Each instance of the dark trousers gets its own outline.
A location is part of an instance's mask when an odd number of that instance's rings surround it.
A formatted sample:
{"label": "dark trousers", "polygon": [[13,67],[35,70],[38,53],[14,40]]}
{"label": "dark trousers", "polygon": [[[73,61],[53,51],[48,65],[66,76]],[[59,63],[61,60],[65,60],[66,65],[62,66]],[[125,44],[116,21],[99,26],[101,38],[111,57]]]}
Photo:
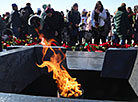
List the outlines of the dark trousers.
{"label": "dark trousers", "polygon": [[80,31],[79,34],[79,44],[82,44],[82,38],[84,37],[85,31]]}
{"label": "dark trousers", "polygon": [[114,34],[113,39],[113,43],[115,44],[119,44],[120,40],[121,39],[117,36],[119,35]]}
{"label": "dark trousers", "polygon": [[2,51],[2,47],[1,36],[0,37],[0,53]]}
{"label": "dark trousers", "polygon": [[78,35],[78,28],[74,27],[74,28],[68,30],[68,32],[70,36],[70,40],[69,44],[70,46],[74,46],[76,44]]}
{"label": "dark trousers", "polygon": [[106,41],[106,36],[101,36],[102,43],[105,43]]}
{"label": "dark trousers", "polygon": [[132,35],[130,35],[126,38],[127,40],[127,44],[131,44],[132,42]]}
{"label": "dark trousers", "polygon": [[57,42],[60,47],[61,43],[62,39],[60,33],[58,36],[54,36],[54,38]]}
{"label": "dark trousers", "polygon": [[13,32],[15,35],[15,37],[19,38],[20,36],[20,32],[18,31],[18,27],[13,27]]}
{"label": "dark trousers", "polygon": [[100,41],[100,37],[95,37],[94,40],[94,44],[95,44],[99,45]]}
{"label": "dark trousers", "polygon": [[134,30],[134,43],[138,43],[138,30],[137,28],[135,32]]}
{"label": "dark trousers", "polygon": [[125,45],[125,42],[127,38],[127,35],[122,35],[122,38],[119,38],[118,35],[115,34],[114,37],[113,43],[118,44],[119,44],[120,40],[121,41],[121,45]]}
{"label": "dark trousers", "polygon": [[127,33],[127,38],[126,36],[127,44],[131,44],[132,42],[132,35],[134,32],[133,28],[131,26],[131,30],[130,28],[129,31]]}
{"label": "dark trousers", "polygon": [[100,35],[103,33],[104,29],[104,27],[96,28],[92,27],[92,28],[94,35],[94,44],[95,44],[99,45],[100,43],[100,39],[102,39],[102,43],[105,42],[106,42],[106,37]]}
{"label": "dark trousers", "polygon": [[136,32],[134,32],[134,43],[138,43],[138,33]]}
{"label": "dark trousers", "polygon": [[103,44],[104,43],[106,42],[106,36],[100,36],[102,37],[98,37],[94,38],[94,44],[95,44],[99,45],[100,43],[100,38]]}
{"label": "dark trousers", "polygon": [[70,38],[70,44],[69,42],[70,46],[75,46],[75,45],[77,41],[77,35],[71,35]]}

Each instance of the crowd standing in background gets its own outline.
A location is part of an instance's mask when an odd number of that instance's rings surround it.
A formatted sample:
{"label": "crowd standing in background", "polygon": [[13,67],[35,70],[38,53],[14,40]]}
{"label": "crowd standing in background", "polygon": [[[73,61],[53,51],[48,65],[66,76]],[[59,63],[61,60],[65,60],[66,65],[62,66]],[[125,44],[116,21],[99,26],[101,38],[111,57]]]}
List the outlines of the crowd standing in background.
{"label": "crowd standing in background", "polygon": [[82,12],[80,13],[78,9],[79,9],[79,5],[76,3],[72,6],[70,12],[68,9],[67,11],[67,15],[64,15],[64,13],[62,10],[61,12],[57,11],[53,8],[52,8],[50,4],[46,5],[46,4],[42,5],[43,10],[39,9],[38,7],[37,12],[34,12],[31,7],[31,3],[27,3],[25,7],[20,9],[18,9],[18,5],[14,3],[13,5],[12,3],[12,9],[13,9],[12,13],[7,12],[4,14],[0,16],[0,51],[2,51],[2,49],[1,38],[5,39],[5,35],[13,35],[17,38],[22,39],[26,39],[26,34],[30,34],[34,37],[37,37],[38,35],[35,29],[38,28],[39,32],[44,34],[44,36],[48,39],[54,39],[57,41],[58,45],[62,45],[62,43],[69,44],[67,45],[73,46],[77,44],[81,44],[86,42],[89,43],[93,43],[99,45],[100,43],[104,43],[108,41],[110,41],[113,43],[119,44],[123,45],[127,43],[127,44],[138,43],[138,5],[134,6],[134,9],[130,7],[129,7],[124,3],[121,4],[113,15],[110,15],[108,8],[104,8],[104,6],[101,1],[97,1],[97,2],[95,6],[92,11],[88,11],[84,8]]}

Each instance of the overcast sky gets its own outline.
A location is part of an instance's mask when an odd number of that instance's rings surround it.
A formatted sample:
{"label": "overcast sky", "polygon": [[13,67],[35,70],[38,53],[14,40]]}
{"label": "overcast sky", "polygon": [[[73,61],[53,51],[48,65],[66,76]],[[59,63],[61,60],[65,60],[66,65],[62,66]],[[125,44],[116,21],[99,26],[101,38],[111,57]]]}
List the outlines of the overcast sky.
{"label": "overcast sky", "polygon": [[[66,9],[69,9],[69,11],[71,7],[74,3],[78,3],[79,7],[79,11],[81,11],[85,8],[86,10],[91,11],[94,9],[95,5],[95,4],[97,0],[1,0],[0,7],[0,14],[2,14],[8,11],[9,12],[13,11],[12,10],[11,5],[12,3],[16,3],[18,6],[18,8],[24,7],[27,2],[30,2],[32,5],[33,10],[36,11],[37,11],[37,8],[41,8],[43,4],[51,4],[52,8],[53,8],[58,11],[64,11],[65,13]],[[104,8],[109,9],[109,10],[112,15],[120,5],[123,2],[125,2],[128,8],[128,6],[129,6],[133,8],[135,6],[133,5],[138,5],[138,0],[101,0],[103,4]]]}

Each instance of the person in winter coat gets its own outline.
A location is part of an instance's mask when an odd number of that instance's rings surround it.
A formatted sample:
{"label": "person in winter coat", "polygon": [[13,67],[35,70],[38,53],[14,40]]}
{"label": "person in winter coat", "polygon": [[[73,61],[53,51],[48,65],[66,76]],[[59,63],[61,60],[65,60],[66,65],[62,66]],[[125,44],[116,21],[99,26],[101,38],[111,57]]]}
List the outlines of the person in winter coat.
{"label": "person in winter coat", "polygon": [[79,32],[80,30],[79,35],[79,44],[82,44],[82,38],[83,38],[86,31],[86,27],[87,19],[87,13],[86,9],[83,9],[82,13],[81,14],[81,20],[80,24],[80,28]]}
{"label": "person in winter coat", "polygon": [[40,25],[41,25],[40,29],[42,30],[43,29],[44,21],[45,17],[46,19],[46,14],[45,9],[46,11],[47,5],[45,3],[43,6],[42,4],[43,11],[41,15]]}
{"label": "person in winter coat", "polygon": [[18,11],[18,6],[16,4],[12,4],[13,11],[11,15],[10,16],[9,22],[13,30],[13,32],[18,39],[20,37],[21,27],[22,24],[19,12]]}
{"label": "person in winter coat", "polygon": [[2,50],[2,45],[1,38],[2,32],[6,27],[5,23],[4,22],[0,16],[0,53]]}
{"label": "person in winter coat", "polygon": [[132,37],[133,31],[133,27],[132,27],[134,23],[133,20],[133,12],[131,8],[132,7],[128,7],[127,9],[129,24],[130,22],[130,29],[127,34],[128,34],[128,37],[126,38],[127,40],[127,44],[131,44],[132,42]]}
{"label": "person in winter coat", "polygon": [[57,41],[60,46],[61,44],[61,31],[63,30],[64,24],[64,18],[62,16],[60,12],[56,11],[52,10],[54,9],[48,8],[47,7],[46,12],[47,15],[44,21],[43,32],[46,38],[49,39],[55,39]]}
{"label": "person in winter coat", "polygon": [[101,37],[102,32],[103,34],[105,22],[104,20],[106,19],[107,15],[106,16],[106,11],[103,6],[101,2],[102,1],[97,1],[95,8],[92,12],[92,16],[91,20],[92,24],[92,29],[94,34],[93,38],[94,36],[94,44],[95,44],[99,45],[100,43],[100,39],[104,39]]}
{"label": "person in winter coat", "polygon": [[29,24],[28,26],[28,21],[31,16],[34,15],[34,11],[32,10],[30,2],[29,4],[28,2],[24,8],[22,8],[21,13],[21,17],[23,24],[23,30],[25,31],[22,31],[26,34],[28,34]]}
{"label": "person in winter coat", "polygon": [[137,5],[135,6],[134,7],[134,12],[136,17],[135,18],[134,33],[134,43],[138,43],[138,5]]}
{"label": "person in winter coat", "polygon": [[5,16],[5,20],[4,20],[6,24],[6,27],[9,28],[10,28],[8,24],[9,23],[10,13],[8,12],[6,12]]}
{"label": "person in winter coat", "polygon": [[91,14],[90,10],[87,14],[86,27],[86,31],[91,31],[92,30],[91,19]]}
{"label": "person in winter coat", "polygon": [[91,17],[91,13],[90,10],[87,14],[86,28],[86,33],[84,35],[85,40],[88,44],[89,42],[92,43],[92,30]]}
{"label": "person in winter coat", "polygon": [[[114,18],[116,33],[116,38],[114,39],[118,38],[116,39],[121,40],[121,45],[124,45],[125,43],[125,41],[128,36],[128,33],[127,35],[129,28],[130,30],[130,24],[128,19],[128,15],[126,9],[126,4],[124,3],[123,2],[120,8],[119,6],[117,13],[116,13]],[[116,41],[117,43],[120,41]]]}
{"label": "person in winter coat", "polygon": [[101,33],[102,43],[104,43],[106,42],[106,39],[111,29],[111,23],[110,14],[108,10],[106,8],[106,12],[107,18],[105,20],[104,30],[102,34]]}
{"label": "person in winter coat", "polygon": [[79,4],[75,3],[72,8],[70,12],[69,10],[68,17],[67,18],[70,25],[69,26],[68,33],[69,31],[70,39],[70,43],[68,43],[72,46],[74,46],[76,44],[77,40],[78,32],[79,24],[81,20],[81,18],[80,14],[78,10],[78,5]]}
{"label": "person in winter coat", "polygon": [[32,10],[31,5],[30,3],[27,3],[24,9],[25,10],[24,17],[25,23],[29,24],[28,23],[28,19],[32,16],[30,15],[34,15],[34,11]]}

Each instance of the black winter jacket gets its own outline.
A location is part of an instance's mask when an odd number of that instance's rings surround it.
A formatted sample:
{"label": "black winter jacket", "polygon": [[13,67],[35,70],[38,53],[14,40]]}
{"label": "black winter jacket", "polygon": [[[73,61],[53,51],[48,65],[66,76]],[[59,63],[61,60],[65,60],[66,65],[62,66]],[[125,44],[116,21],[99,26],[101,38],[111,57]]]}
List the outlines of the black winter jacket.
{"label": "black winter jacket", "polygon": [[56,30],[59,34],[61,32],[64,26],[64,19],[61,14],[60,12],[54,11],[53,12],[52,17],[48,17],[47,15],[44,21],[43,31],[47,31],[45,32],[49,31],[55,33]]}
{"label": "black winter jacket", "polygon": [[71,10],[68,14],[68,18],[69,24],[70,22],[73,26],[71,27],[75,27],[76,24],[80,25],[79,24],[81,20],[81,17],[79,12],[77,11]]}

